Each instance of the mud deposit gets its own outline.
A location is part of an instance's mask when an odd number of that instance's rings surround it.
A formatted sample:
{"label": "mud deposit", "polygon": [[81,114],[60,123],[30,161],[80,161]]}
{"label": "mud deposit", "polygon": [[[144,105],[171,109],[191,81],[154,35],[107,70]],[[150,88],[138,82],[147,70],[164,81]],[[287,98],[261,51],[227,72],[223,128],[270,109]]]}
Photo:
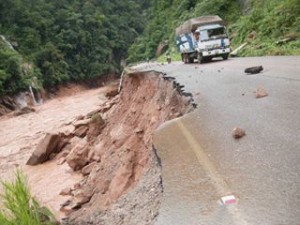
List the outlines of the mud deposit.
{"label": "mud deposit", "polygon": [[[161,170],[158,159],[152,145],[154,129],[166,121],[178,117],[192,110],[191,99],[182,93],[180,85],[176,84],[172,78],[165,77],[161,74],[154,72],[135,72],[124,76],[121,93],[104,102],[103,95],[114,96],[114,90],[102,90],[101,94],[97,91],[90,91],[77,95],[47,103],[39,108],[33,113],[15,118],[1,118],[0,123],[1,127],[0,160],[1,164],[0,168],[1,178],[6,177],[13,171],[15,167],[22,166],[26,172],[33,192],[41,201],[52,209],[58,218],[62,219],[62,223],[75,225],[84,224],[98,225],[103,224],[152,224],[157,216],[162,192],[161,179]],[[49,161],[37,166],[23,166],[26,162],[38,143],[44,138],[45,133],[59,134],[64,141],[64,146],[58,154],[52,154]],[[68,108],[66,116],[61,116],[60,111],[64,108]]]}

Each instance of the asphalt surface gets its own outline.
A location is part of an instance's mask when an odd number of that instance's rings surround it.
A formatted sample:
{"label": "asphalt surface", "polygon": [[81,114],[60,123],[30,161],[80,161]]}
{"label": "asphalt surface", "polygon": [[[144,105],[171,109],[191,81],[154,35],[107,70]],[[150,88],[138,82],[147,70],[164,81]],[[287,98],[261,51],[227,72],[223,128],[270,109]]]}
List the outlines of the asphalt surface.
{"label": "asphalt surface", "polygon": [[[192,93],[198,108],[192,113],[163,125],[158,130],[155,135],[155,144],[162,162],[164,193],[161,209],[156,224],[161,225],[234,225],[300,225],[300,57],[256,57],[254,58],[235,58],[224,61],[216,61],[204,64],[185,64],[178,62],[163,65],[159,64],[144,64],[137,67],[142,70],[155,70],[163,72],[173,77],[184,86],[185,91]],[[261,73],[254,75],[248,75],[244,74],[244,68],[261,65],[265,68]],[[246,136],[238,140],[231,137],[232,130],[236,127],[240,127],[246,130]],[[237,200],[236,204],[225,206],[220,203],[221,197],[233,194]],[[255,92],[259,87],[263,87],[268,94],[266,98],[256,99]]]}

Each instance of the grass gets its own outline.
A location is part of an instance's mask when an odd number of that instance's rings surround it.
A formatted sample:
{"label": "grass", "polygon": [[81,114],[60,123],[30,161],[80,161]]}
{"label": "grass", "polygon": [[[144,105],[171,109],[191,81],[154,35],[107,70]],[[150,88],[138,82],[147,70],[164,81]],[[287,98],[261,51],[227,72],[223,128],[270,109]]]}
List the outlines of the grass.
{"label": "grass", "polygon": [[15,175],[15,182],[8,182],[2,181],[3,191],[4,193],[0,195],[0,199],[1,203],[4,207],[0,209],[0,224],[3,225],[53,225],[57,224],[54,219],[53,214],[46,208],[41,206],[31,195],[24,175],[21,171],[17,171]]}

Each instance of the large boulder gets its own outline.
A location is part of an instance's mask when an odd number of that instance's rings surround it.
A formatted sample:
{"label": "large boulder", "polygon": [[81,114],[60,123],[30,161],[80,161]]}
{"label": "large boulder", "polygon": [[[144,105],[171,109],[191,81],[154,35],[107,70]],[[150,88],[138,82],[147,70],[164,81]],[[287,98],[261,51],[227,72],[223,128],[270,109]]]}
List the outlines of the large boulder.
{"label": "large boulder", "polygon": [[60,141],[61,139],[60,135],[56,134],[52,134],[48,133],[39,143],[29,159],[26,164],[29,165],[35,165],[43,163],[48,160],[49,160],[49,158],[52,153],[56,153],[60,151],[59,146]]}
{"label": "large boulder", "polygon": [[75,171],[82,169],[83,167],[87,165],[89,161],[88,159],[89,147],[88,142],[84,139],[83,139],[73,148],[67,157],[66,160],[69,166]]}
{"label": "large boulder", "polygon": [[101,132],[105,126],[105,121],[99,113],[98,114],[94,114],[91,118],[89,125],[89,128],[87,134],[87,138],[90,142],[94,140]]}

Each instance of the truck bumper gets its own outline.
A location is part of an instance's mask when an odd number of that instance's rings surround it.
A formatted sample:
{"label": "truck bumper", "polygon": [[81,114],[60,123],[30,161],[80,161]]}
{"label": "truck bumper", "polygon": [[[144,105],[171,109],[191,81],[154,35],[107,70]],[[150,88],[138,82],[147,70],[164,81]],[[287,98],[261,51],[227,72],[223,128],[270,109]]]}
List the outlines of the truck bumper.
{"label": "truck bumper", "polygon": [[225,54],[229,54],[230,52],[230,48],[227,48],[223,49],[216,49],[209,51],[203,51],[202,54],[203,57],[207,57],[211,56],[212,57],[221,56]]}

